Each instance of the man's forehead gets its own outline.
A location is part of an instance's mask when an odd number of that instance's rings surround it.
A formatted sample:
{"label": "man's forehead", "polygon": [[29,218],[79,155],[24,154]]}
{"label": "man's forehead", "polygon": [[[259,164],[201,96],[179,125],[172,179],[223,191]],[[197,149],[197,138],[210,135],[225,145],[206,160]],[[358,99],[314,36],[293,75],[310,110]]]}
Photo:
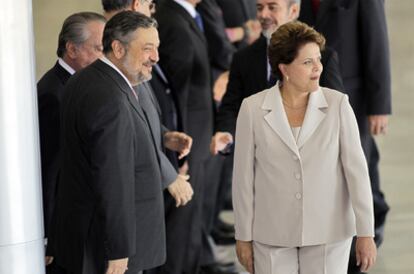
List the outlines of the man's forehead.
{"label": "man's forehead", "polygon": [[257,0],[257,4],[260,5],[272,5],[270,4],[279,5],[284,4],[288,2],[289,1],[291,0]]}
{"label": "man's forehead", "polygon": [[145,44],[153,44],[157,46],[159,45],[160,41],[159,42],[159,37],[157,29],[155,27],[151,27],[149,28],[139,28],[135,31],[135,35],[136,39],[140,41]]}

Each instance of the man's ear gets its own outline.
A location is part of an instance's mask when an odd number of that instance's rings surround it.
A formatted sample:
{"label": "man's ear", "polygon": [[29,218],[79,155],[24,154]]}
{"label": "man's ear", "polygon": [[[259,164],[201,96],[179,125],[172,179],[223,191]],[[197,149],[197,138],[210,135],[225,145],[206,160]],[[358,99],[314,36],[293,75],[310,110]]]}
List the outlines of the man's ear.
{"label": "man's ear", "polygon": [[300,10],[300,5],[297,3],[293,3],[289,8],[289,19],[292,20],[297,20],[299,16]]}
{"label": "man's ear", "polygon": [[115,41],[112,41],[111,45],[113,52],[114,55],[117,60],[121,59],[125,56],[126,52],[125,46],[119,41],[117,40],[113,40]]}
{"label": "man's ear", "polygon": [[76,45],[72,42],[68,41],[65,46],[66,50],[66,55],[71,59],[76,59],[78,50]]}
{"label": "man's ear", "polygon": [[138,11],[139,9],[140,4],[141,6],[140,0],[133,0],[131,6],[131,10],[134,11]]}

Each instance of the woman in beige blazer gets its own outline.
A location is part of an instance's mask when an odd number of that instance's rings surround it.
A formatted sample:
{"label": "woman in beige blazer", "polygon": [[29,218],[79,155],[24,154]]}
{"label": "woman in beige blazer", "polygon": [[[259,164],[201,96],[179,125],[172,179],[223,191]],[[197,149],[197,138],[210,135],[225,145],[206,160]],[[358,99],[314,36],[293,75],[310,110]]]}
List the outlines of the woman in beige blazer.
{"label": "woman in beige blazer", "polygon": [[241,263],[250,273],[261,274],[346,274],[352,237],[356,234],[357,261],[364,273],[375,263],[376,251],[374,241],[373,206],[367,167],[360,141],[355,116],[345,94],[319,86],[319,77],[322,71],[320,50],[324,48],[325,38],[304,23],[293,22],[281,26],[272,36],[269,47],[269,60],[272,70],[281,80],[273,87],[245,99],[242,104],[237,121],[233,190],[233,198],[238,257]]}

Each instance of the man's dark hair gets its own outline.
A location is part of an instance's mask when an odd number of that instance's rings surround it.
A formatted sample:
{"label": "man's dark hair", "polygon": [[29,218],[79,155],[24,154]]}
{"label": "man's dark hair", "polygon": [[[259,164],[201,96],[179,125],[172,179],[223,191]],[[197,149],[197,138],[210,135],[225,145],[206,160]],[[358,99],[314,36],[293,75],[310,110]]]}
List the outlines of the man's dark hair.
{"label": "man's dark hair", "polygon": [[103,52],[107,53],[112,51],[112,42],[116,40],[120,41],[124,45],[128,45],[134,37],[131,34],[139,28],[147,29],[152,27],[157,28],[157,23],[155,19],[146,16],[140,13],[132,11],[124,11],[117,14],[108,21],[106,25],[104,30],[103,41]]}
{"label": "man's dark hair", "polygon": [[90,34],[85,27],[91,22],[96,21],[106,22],[106,19],[101,15],[97,13],[91,12],[81,12],[70,15],[67,19],[66,17],[59,35],[58,41],[57,56],[62,58],[66,51],[66,43],[71,42],[77,45],[79,45],[83,43],[89,38]]}

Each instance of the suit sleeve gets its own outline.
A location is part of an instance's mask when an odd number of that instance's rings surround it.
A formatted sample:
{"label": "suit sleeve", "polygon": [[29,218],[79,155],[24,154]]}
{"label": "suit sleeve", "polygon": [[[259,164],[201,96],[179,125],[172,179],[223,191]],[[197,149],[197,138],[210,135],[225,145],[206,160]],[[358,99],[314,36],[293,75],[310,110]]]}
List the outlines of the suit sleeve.
{"label": "suit sleeve", "polygon": [[323,71],[321,79],[321,86],[337,90],[343,92],[345,91],[339,65],[339,59],[338,54],[334,50],[330,48],[326,48],[324,52],[322,53]]}
{"label": "suit sleeve", "polygon": [[229,70],[230,65],[233,54],[236,50],[235,48],[228,38],[224,28],[226,28],[221,9],[218,5],[215,0],[205,0],[196,6],[198,10],[201,14],[203,19],[205,31],[205,35],[208,41],[208,45],[210,60],[213,67],[216,67],[222,70]]}
{"label": "suit sleeve", "polygon": [[52,216],[55,205],[55,199],[57,191],[57,187],[59,171],[60,139],[60,103],[57,97],[52,93],[44,93],[39,96],[38,100],[39,110],[39,129],[40,137],[41,159],[42,182],[43,198],[43,204],[45,227],[45,237],[48,238]]}
{"label": "suit sleeve", "polygon": [[252,231],[254,215],[254,169],[255,147],[255,143],[251,111],[246,100],[244,100],[241,106],[237,121],[236,142],[234,160],[233,179],[232,190],[235,225],[235,239],[243,241],[251,241],[253,237],[253,231]]}
{"label": "suit sleeve", "polygon": [[160,154],[159,152],[160,158],[161,171],[163,188],[165,189],[166,188],[177,179],[178,174],[174,167],[170,161],[167,157],[164,152],[161,152]]}
{"label": "suit sleeve", "polygon": [[237,53],[234,57],[231,67],[229,77],[229,81],[227,87],[226,93],[223,97],[219,110],[216,116],[216,126],[215,131],[230,132],[233,136],[235,132],[237,116],[242,102],[244,98],[243,93],[243,78],[240,71],[241,62],[240,58]]}
{"label": "suit sleeve", "polygon": [[104,99],[95,97],[84,100],[83,108],[85,120],[87,131],[87,142],[90,150],[91,186],[97,201],[97,209],[103,231],[106,256],[109,260],[130,257],[135,253],[136,233],[135,210],[135,167],[134,146],[139,145],[134,143],[134,128],[128,107],[118,98],[113,99],[108,96]]}
{"label": "suit sleeve", "polygon": [[363,87],[366,92],[367,106],[367,115],[384,114],[391,114],[391,84],[388,35],[387,31],[386,18],[384,8],[384,0],[360,0],[359,16],[362,44],[361,49],[363,52],[363,59],[361,63],[364,67],[363,69],[364,75],[364,85]]}
{"label": "suit sleeve", "polygon": [[367,164],[363,152],[359,136],[358,127],[354,113],[349,103],[347,95],[344,95],[341,102],[340,109],[340,158],[344,174],[356,219],[356,226],[357,236],[361,237],[363,236],[368,237],[374,236],[374,224],[373,201]]}

